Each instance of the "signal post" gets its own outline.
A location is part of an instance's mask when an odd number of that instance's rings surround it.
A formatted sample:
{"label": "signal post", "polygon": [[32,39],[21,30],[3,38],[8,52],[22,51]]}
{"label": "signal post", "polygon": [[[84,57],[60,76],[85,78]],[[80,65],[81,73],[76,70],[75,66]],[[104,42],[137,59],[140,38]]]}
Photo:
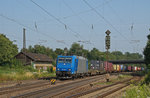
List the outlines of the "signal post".
{"label": "signal post", "polygon": [[105,42],[106,53],[107,65],[106,64],[107,68],[106,81],[109,82],[109,79],[108,68],[109,70],[108,65],[109,58],[108,54],[110,47],[110,38],[109,34],[112,33],[108,30],[104,33],[106,33]]}

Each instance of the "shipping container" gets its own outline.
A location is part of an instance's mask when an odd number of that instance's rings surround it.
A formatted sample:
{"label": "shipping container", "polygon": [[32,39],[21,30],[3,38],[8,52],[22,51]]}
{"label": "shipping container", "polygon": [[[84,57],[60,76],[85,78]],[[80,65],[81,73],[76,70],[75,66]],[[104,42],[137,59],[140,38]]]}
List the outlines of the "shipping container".
{"label": "shipping container", "polygon": [[137,67],[135,65],[135,71],[138,71]]}
{"label": "shipping container", "polygon": [[108,71],[108,62],[106,61],[104,62],[105,70],[107,73]]}
{"label": "shipping container", "polygon": [[139,67],[139,71],[141,71],[141,67]]}
{"label": "shipping container", "polygon": [[140,71],[140,67],[137,67],[137,71]]}
{"label": "shipping container", "polygon": [[114,71],[113,64],[111,63],[109,63],[109,71],[112,72]]}
{"label": "shipping container", "polygon": [[141,71],[141,67],[137,67],[137,70],[140,71]]}
{"label": "shipping container", "polygon": [[114,72],[117,72],[117,65],[115,64],[113,64]]}
{"label": "shipping container", "polygon": [[90,66],[89,73],[92,75],[100,74],[105,72],[104,65],[104,61],[92,60],[91,61],[91,65]]}
{"label": "shipping container", "polygon": [[104,61],[100,61],[100,73],[104,73],[105,72],[104,65]]}
{"label": "shipping container", "polygon": [[100,69],[100,65],[99,67],[100,64],[99,61],[95,60],[91,60],[91,64],[90,69],[93,70],[99,70]]}
{"label": "shipping container", "polygon": [[121,71],[120,70],[120,65],[117,65],[117,72]]}
{"label": "shipping container", "polygon": [[132,67],[130,66],[128,66],[128,71],[131,72],[132,71]]}
{"label": "shipping container", "polygon": [[123,70],[123,65],[120,65],[120,68],[122,72]]}
{"label": "shipping container", "polygon": [[107,72],[113,72],[114,71],[113,64],[106,61],[104,63],[106,73]]}
{"label": "shipping container", "polygon": [[123,70],[125,72],[127,72],[128,68],[126,65],[124,65]]}
{"label": "shipping container", "polygon": [[133,71],[135,71],[135,67],[133,66],[131,66],[131,71],[135,72]]}
{"label": "shipping container", "polygon": [[144,71],[144,67],[142,67],[141,70]]}

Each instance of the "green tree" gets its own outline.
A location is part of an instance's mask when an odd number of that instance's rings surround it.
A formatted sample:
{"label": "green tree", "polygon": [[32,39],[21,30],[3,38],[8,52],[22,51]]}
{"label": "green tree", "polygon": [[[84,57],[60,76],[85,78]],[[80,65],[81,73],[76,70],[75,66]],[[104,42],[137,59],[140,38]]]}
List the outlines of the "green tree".
{"label": "green tree", "polygon": [[17,45],[13,44],[13,42],[8,39],[5,35],[1,34],[0,35],[0,64],[3,65],[7,63],[11,63],[11,61],[13,58],[18,52],[18,50]]}
{"label": "green tree", "polygon": [[55,53],[58,55],[63,55],[64,54],[64,50],[59,48],[56,48]]}
{"label": "green tree", "polygon": [[111,54],[115,56],[115,60],[119,60],[124,59],[124,56],[122,52],[120,51],[113,51]]}
{"label": "green tree", "polygon": [[[147,36],[148,39],[147,44],[145,48],[143,54],[144,52],[144,59],[146,63],[147,67],[149,63],[150,65],[150,35]],[[150,66],[149,65],[149,67],[150,67]]]}
{"label": "green tree", "polygon": [[93,48],[88,55],[88,59],[91,60],[104,60],[104,56],[105,57],[103,52],[100,52],[98,49],[94,48]]}
{"label": "green tree", "polygon": [[30,52],[35,53],[44,54],[54,59],[56,59],[57,55],[56,54],[51,48],[39,45],[34,45],[34,47],[30,46],[28,47],[27,51]]}
{"label": "green tree", "polygon": [[84,56],[84,57],[88,58],[89,51],[85,49],[83,49],[82,52],[82,56]]}
{"label": "green tree", "polygon": [[69,51],[70,56],[71,55],[75,55],[82,56],[83,54],[82,55],[83,45],[81,45],[77,43],[73,43]]}

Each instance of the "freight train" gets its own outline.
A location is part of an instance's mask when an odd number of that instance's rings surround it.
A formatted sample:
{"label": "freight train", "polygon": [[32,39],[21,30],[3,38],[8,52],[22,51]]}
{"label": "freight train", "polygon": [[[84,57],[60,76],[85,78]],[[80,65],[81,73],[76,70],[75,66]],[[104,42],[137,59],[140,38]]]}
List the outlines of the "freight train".
{"label": "freight train", "polygon": [[88,60],[86,58],[79,56],[74,56],[76,55],[70,56],[63,56],[59,55],[57,58],[56,65],[56,74],[57,78],[62,79],[70,78],[74,79],[74,78],[94,75],[102,74],[107,73],[122,72],[126,72],[141,71],[145,69],[142,67],[131,66],[121,65],[116,65],[106,61],[92,60],[91,59],[91,63],[88,69]]}

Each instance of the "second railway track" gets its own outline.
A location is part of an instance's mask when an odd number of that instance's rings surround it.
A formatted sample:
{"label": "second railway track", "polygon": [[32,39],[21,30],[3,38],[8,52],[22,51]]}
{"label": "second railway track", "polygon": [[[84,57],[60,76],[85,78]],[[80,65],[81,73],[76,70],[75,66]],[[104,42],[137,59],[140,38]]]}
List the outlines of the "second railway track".
{"label": "second railway track", "polygon": [[[114,83],[110,85],[108,85],[101,87],[97,88],[82,92],[74,94],[75,95],[68,96],[65,98],[80,98],[78,97],[83,98],[89,98],[87,97],[94,98],[102,98],[108,96],[113,93],[121,89],[130,85],[130,80],[135,79],[135,77],[132,78],[128,79],[127,79],[123,81]],[[136,80],[134,80],[134,84],[136,81],[138,81],[142,78],[139,78]]]}

